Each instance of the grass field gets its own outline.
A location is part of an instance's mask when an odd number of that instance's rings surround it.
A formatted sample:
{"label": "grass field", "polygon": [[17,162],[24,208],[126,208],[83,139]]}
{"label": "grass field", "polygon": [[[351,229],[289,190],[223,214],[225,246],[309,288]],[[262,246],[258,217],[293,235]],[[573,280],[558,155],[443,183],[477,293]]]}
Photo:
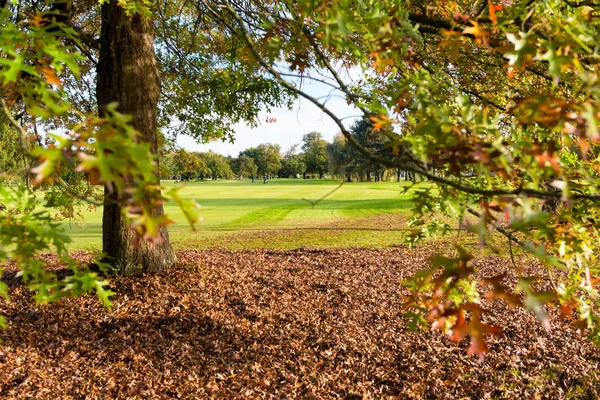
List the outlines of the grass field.
{"label": "grass field", "polygon": [[[219,248],[234,249],[263,248],[286,249],[305,247],[334,248],[343,247],[386,247],[401,243],[406,229],[406,216],[411,204],[409,194],[403,192],[404,184],[386,182],[370,183],[346,183],[342,185],[337,181],[316,180],[275,179],[265,185],[260,181],[213,181],[185,183],[182,193],[183,197],[194,199],[202,206],[202,220],[193,232],[174,204],[165,204],[166,213],[177,223],[169,227],[170,235],[176,249],[196,249]],[[101,248],[101,208],[95,211],[84,213],[85,221],[83,225],[64,223],[73,238],[72,250],[87,250]],[[172,187],[174,182],[163,182],[164,187]]]}

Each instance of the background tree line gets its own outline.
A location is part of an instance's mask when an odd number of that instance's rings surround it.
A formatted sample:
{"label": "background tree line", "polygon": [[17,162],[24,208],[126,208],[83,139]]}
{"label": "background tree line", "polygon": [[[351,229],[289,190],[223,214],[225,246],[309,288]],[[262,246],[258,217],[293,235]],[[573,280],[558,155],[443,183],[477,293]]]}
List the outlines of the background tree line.
{"label": "background tree line", "polygon": [[[390,168],[373,161],[358,151],[340,134],[336,135],[331,143],[326,141],[319,132],[311,132],[303,136],[302,143],[293,145],[284,152],[279,145],[267,143],[241,151],[237,157],[225,156],[211,151],[205,152],[188,151],[181,149],[163,151],[160,161],[160,179],[190,180],[247,178],[267,176],[269,178],[323,178],[328,172],[332,177],[348,181],[378,181],[395,180],[400,181],[404,178],[414,180],[415,174],[396,168]],[[372,121],[366,118],[357,121],[352,127],[352,134],[356,140],[375,154],[390,158],[399,157],[406,149],[396,149],[388,138],[374,130]]]}

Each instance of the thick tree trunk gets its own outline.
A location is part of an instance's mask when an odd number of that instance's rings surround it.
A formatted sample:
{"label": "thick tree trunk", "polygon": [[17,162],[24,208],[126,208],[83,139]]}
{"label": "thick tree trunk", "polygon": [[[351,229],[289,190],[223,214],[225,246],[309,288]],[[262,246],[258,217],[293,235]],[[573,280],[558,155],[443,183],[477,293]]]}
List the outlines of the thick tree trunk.
{"label": "thick tree trunk", "polygon": [[[140,139],[149,143],[153,152],[157,152],[157,105],[160,94],[160,82],[153,44],[154,37],[152,20],[139,14],[127,16],[117,4],[117,0],[112,0],[102,6],[101,44],[97,72],[97,100],[101,116],[106,105],[112,102],[117,102],[119,111],[133,116],[132,126],[140,133]],[[135,233],[127,228],[120,208],[120,204],[116,204],[119,194],[105,190],[105,200],[103,212],[103,252],[107,255],[108,261],[122,274],[137,274],[162,270],[174,264],[177,260],[171,245],[166,227],[162,226],[159,230],[162,240],[159,244],[153,245],[143,240],[136,244]],[[164,214],[163,206],[155,208],[154,215]]]}

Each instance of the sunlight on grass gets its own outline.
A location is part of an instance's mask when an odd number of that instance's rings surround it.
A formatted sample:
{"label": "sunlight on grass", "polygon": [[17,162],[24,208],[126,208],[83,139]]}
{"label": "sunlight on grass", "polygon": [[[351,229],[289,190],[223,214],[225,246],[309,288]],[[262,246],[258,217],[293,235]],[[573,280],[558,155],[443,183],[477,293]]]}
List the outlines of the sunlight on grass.
{"label": "sunlight on grass", "polygon": [[[372,247],[387,246],[399,243],[406,227],[404,217],[410,208],[410,195],[403,192],[406,184],[384,182],[372,183],[346,183],[340,186],[340,182],[328,180],[307,180],[277,179],[269,181],[266,185],[259,181],[223,181],[187,182],[181,190],[182,197],[196,200],[202,207],[202,220],[193,231],[186,223],[181,211],[172,203],[165,204],[165,212],[177,223],[169,227],[170,236],[176,248],[185,249],[218,247],[235,249],[248,248],[347,247]],[[85,223],[82,225],[63,223],[73,238],[72,250],[99,249],[101,245],[101,229],[102,209],[84,213]],[[173,187],[174,182],[163,182],[163,187]]]}

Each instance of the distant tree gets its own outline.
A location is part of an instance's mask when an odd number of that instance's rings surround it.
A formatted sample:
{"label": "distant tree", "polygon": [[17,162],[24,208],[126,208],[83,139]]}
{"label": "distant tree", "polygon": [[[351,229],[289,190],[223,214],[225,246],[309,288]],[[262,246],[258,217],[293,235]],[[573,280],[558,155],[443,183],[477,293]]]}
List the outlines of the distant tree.
{"label": "distant tree", "polygon": [[27,170],[30,166],[30,161],[23,152],[20,141],[19,133],[10,127],[7,122],[0,121],[0,181],[6,179],[10,182],[14,182],[20,180],[27,180]]}
{"label": "distant tree", "polygon": [[306,165],[304,157],[304,154],[296,154],[289,156],[284,156],[281,162],[282,166],[278,174],[281,177],[286,177],[284,178],[292,177],[296,177],[303,174],[306,170]]}
{"label": "distant tree", "polygon": [[355,168],[355,159],[354,148],[350,145],[342,134],[338,134],[334,138],[333,142],[327,144],[325,149],[328,159],[328,164],[329,172],[334,176],[344,179],[351,183],[352,179],[352,174]]}
{"label": "distant tree", "polygon": [[171,179],[176,175],[173,171],[173,159],[171,153],[162,155],[159,159],[159,176],[161,180]]}
{"label": "distant tree", "polygon": [[258,168],[253,158],[246,156],[241,156],[236,159],[234,171],[237,175],[245,177],[252,177],[252,176],[256,177],[258,173]]}
{"label": "distant tree", "polygon": [[182,180],[190,180],[197,176],[198,171],[206,167],[206,161],[182,149],[181,149],[171,153],[171,168],[172,174]]}
{"label": "distant tree", "polygon": [[276,175],[282,167],[280,151],[281,151],[281,146],[268,143],[266,144],[260,144],[259,146],[247,149],[241,152],[239,157],[246,156],[253,159],[258,168],[258,173],[261,175],[265,175],[272,177]]}
{"label": "distant tree", "polygon": [[[353,175],[359,180],[365,179],[370,180],[372,175],[375,181],[384,180],[385,174],[392,169],[378,162],[374,162],[349,143],[345,136],[340,134],[334,138],[334,142],[326,146],[330,172],[339,177],[344,176],[350,182]],[[396,160],[403,163],[413,163],[412,154],[406,145],[401,145],[374,129],[372,121],[368,118],[363,118],[355,122],[350,129],[350,133],[354,139],[358,143],[371,154],[390,160]],[[392,172],[400,174],[400,168],[395,168]]]}
{"label": "distant tree", "polygon": [[305,172],[311,174],[318,174],[321,179],[328,168],[328,158],[325,149],[327,142],[322,137],[321,133],[317,132],[312,132],[303,136],[303,140],[302,149],[304,153],[306,168]]}
{"label": "distant tree", "polygon": [[223,155],[211,151],[207,152],[197,152],[191,153],[196,157],[204,162],[204,166],[197,171],[201,180],[205,177],[210,177],[213,181],[219,178],[223,178],[227,179],[233,177],[233,172],[227,159]]}
{"label": "distant tree", "polygon": [[225,155],[225,159],[231,170],[234,176],[235,175],[237,174],[237,165],[238,159],[230,155],[226,156]]}
{"label": "distant tree", "polygon": [[[373,123],[370,118],[365,117],[356,121],[351,128],[351,133],[358,143],[371,153],[387,159],[394,158],[391,149],[389,145],[390,139],[373,129]],[[356,172],[366,177],[368,182],[371,178],[372,173],[376,182],[382,180],[384,172],[386,168],[381,163],[375,162],[353,148],[352,153],[355,160]]]}
{"label": "distant tree", "polygon": [[306,166],[304,157],[304,153],[298,153],[299,144],[294,144],[284,153],[281,162],[283,167],[278,171],[278,176],[283,178],[296,177],[302,174],[306,171]]}

